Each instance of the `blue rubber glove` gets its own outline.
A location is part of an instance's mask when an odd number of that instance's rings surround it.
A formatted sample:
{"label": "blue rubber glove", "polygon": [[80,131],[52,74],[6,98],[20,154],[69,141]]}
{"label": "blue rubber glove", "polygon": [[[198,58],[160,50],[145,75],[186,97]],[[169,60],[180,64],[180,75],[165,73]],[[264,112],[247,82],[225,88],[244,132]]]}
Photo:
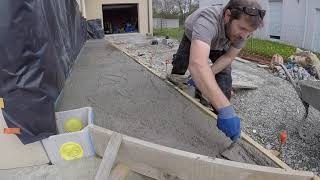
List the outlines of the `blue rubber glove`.
{"label": "blue rubber glove", "polygon": [[218,115],[217,126],[221,131],[225,133],[227,137],[229,137],[232,141],[236,141],[240,136],[241,131],[240,128],[240,119],[236,114],[233,107],[231,105],[226,107],[225,107],[218,110]]}

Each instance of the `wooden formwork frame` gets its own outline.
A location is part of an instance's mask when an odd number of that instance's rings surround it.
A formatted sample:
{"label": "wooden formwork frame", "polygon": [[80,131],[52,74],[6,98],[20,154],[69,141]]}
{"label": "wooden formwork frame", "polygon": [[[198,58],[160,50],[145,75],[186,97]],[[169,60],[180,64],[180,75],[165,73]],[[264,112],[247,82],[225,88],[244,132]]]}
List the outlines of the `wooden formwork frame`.
{"label": "wooden formwork frame", "polygon": [[94,125],[89,125],[89,135],[92,141],[97,156],[103,157],[102,161],[96,176],[96,180],[108,179],[112,180],[124,178],[130,170],[146,176],[159,180],[169,180],[173,179],[178,180],[236,180],[234,179],[246,180],[310,180],[314,177],[313,173],[275,168],[248,164],[219,159],[183,151],[155,144],[114,132]]}

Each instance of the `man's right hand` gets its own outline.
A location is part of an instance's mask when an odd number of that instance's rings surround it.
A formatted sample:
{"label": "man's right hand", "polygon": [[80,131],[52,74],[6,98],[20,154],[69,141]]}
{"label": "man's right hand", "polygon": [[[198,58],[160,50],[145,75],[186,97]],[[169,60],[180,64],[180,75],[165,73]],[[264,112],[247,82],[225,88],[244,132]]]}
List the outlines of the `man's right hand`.
{"label": "man's right hand", "polygon": [[225,107],[218,110],[218,113],[217,126],[221,131],[225,133],[225,135],[231,139],[232,141],[236,141],[240,136],[241,131],[240,126],[240,119],[235,113],[234,109],[231,105],[226,107]]}

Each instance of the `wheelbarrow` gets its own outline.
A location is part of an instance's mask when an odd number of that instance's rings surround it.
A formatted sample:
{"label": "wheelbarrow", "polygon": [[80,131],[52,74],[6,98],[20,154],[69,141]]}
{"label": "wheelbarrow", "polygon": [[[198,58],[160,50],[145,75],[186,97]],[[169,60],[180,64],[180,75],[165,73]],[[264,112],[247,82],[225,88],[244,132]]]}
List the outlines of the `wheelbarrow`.
{"label": "wheelbarrow", "polygon": [[287,69],[283,64],[279,63],[274,63],[277,65],[281,66],[285,73],[288,78],[289,81],[293,86],[298,95],[302,102],[305,110],[304,115],[300,123],[298,128],[298,132],[300,137],[305,140],[309,140],[313,135],[316,132],[312,132],[311,129],[305,126],[307,117],[308,117],[309,111],[309,107],[311,106],[317,110],[320,111],[320,81],[302,80],[295,81]]}

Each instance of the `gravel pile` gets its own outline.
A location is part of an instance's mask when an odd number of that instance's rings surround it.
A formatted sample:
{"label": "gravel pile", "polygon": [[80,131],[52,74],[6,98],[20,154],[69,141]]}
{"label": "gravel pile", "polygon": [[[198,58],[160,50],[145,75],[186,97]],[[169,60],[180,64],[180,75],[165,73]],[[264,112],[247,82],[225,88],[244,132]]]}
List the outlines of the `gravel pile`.
{"label": "gravel pile", "polygon": [[282,148],[282,153],[280,158],[291,167],[298,170],[306,170],[320,173],[320,143],[319,139],[320,135],[320,112],[310,107],[310,112],[308,118],[303,122],[310,127],[310,132],[314,132],[314,133],[309,140],[305,141],[299,137],[297,128],[298,128],[303,117],[304,112],[304,108],[296,92],[288,81],[282,79],[274,76],[266,70],[256,67],[256,65],[252,63],[243,64],[243,63],[236,62],[233,66],[233,68],[239,71],[247,72],[260,78],[259,82],[255,82],[260,87],[256,90],[250,91],[238,91],[232,101],[236,108],[236,109],[242,120],[242,130],[255,140],[269,149],[279,150],[280,146],[279,139],[280,132],[287,131],[288,135],[287,143]]}

